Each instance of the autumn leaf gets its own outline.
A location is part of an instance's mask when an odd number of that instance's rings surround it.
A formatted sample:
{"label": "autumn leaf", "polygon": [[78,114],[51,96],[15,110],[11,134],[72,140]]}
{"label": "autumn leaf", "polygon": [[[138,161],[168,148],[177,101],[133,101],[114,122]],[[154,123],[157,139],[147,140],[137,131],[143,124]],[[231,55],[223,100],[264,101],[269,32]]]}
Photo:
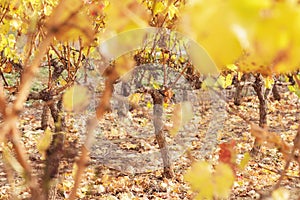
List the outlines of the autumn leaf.
{"label": "autumn leaf", "polygon": [[197,195],[195,199],[214,199],[215,197],[220,198],[227,198],[229,197],[234,180],[234,176],[235,177],[231,168],[228,164],[224,163],[219,163],[215,168],[214,173],[212,170],[212,166],[208,163],[204,161],[200,161],[193,164],[191,169],[185,174],[184,179],[190,184],[193,191],[197,192]]}
{"label": "autumn leaf", "polygon": [[180,129],[181,127],[185,125],[193,118],[194,114],[192,106],[190,102],[186,101],[184,102],[179,103],[181,104],[176,104],[174,107],[173,114],[171,120],[173,123],[172,127],[170,131],[170,135],[174,136]]}
{"label": "autumn leaf", "polygon": [[73,111],[78,112],[82,111],[88,106],[90,98],[90,94],[88,89],[86,87],[78,85],[74,85],[74,86],[66,90],[66,91],[63,96],[63,105],[65,110],[68,111]]}
{"label": "autumn leaf", "polygon": [[272,196],[273,200],[286,200],[290,199],[290,194],[288,190],[283,188],[279,188],[277,189],[272,192]]}
{"label": "autumn leaf", "polygon": [[265,87],[269,89],[271,89],[271,88],[274,83],[274,79],[273,78],[268,76],[268,77],[265,78]]}
{"label": "autumn leaf", "polygon": [[46,151],[49,147],[52,141],[53,134],[49,128],[48,128],[44,131],[43,135],[41,135],[37,143],[37,148],[40,154],[42,155],[42,156],[43,161],[46,157]]}
{"label": "autumn leaf", "polygon": [[242,170],[246,167],[248,163],[251,158],[250,154],[248,153],[250,152],[246,152],[243,157],[240,163],[239,164],[239,169]]}
{"label": "autumn leaf", "polygon": [[235,176],[232,169],[230,165],[225,163],[219,163],[216,167],[213,175],[214,179],[214,183],[215,187],[214,196],[221,199],[227,199],[229,196],[231,191],[231,187],[232,187],[234,182]]}
{"label": "autumn leaf", "polygon": [[174,95],[174,93],[171,88],[165,88],[167,89],[163,90],[164,98],[164,103],[170,103],[172,98]]}
{"label": "autumn leaf", "polygon": [[105,31],[110,32],[119,33],[121,32],[131,30],[138,28],[143,28],[148,27],[148,26],[147,22],[150,17],[149,13],[146,10],[142,5],[135,0],[123,0],[121,5],[120,2],[116,0],[110,0],[109,4],[105,10],[107,24],[108,30]]}
{"label": "autumn leaf", "polygon": [[130,103],[130,104],[134,105],[138,105],[140,101],[142,98],[143,94],[139,93],[133,93],[135,94],[131,94],[128,98],[128,99]]}
{"label": "autumn leaf", "polygon": [[212,169],[210,165],[206,162],[205,161],[201,161],[193,164],[191,169],[186,173],[184,177],[186,181],[190,183],[192,190],[197,192],[198,193],[196,199],[213,199],[214,190],[214,186],[212,176]]}
{"label": "autumn leaf", "polygon": [[3,72],[7,73],[11,73],[13,70],[13,66],[11,62],[7,62],[3,70]]}
{"label": "autumn leaf", "polygon": [[89,17],[85,5],[82,0],[65,0],[60,2],[56,8],[54,8],[51,14],[47,20],[46,25],[49,34],[53,34],[58,40],[68,41],[69,40],[78,40],[80,36],[83,38],[83,42],[86,44],[93,41],[95,32],[93,31],[92,21]]}
{"label": "autumn leaf", "polygon": [[128,73],[136,66],[136,62],[135,61],[132,57],[128,56],[124,55],[126,56],[122,56],[117,59],[116,58],[115,65],[116,66],[114,66],[117,73],[120,77],[123,76],[124,76]]}
{"label": "autumn leaf", "polygon": [[219,160],[221,163],[225,163],[229,165],[234,172],[235,172],[237,167],[236,160],[236,152],[235,148],[236,142],[233,140],[231,140],[231,141],[223,143],[219,145],[220,149],[219,154]]}
{"label": "autumn leaf", "polygon": [[24,173],[24,169],[23,168],[17,160],[13,155],[11,151],[6,145],[3,144],[1,145],[3,153],[3,158],[14,170],[20,174],[23,174]]}

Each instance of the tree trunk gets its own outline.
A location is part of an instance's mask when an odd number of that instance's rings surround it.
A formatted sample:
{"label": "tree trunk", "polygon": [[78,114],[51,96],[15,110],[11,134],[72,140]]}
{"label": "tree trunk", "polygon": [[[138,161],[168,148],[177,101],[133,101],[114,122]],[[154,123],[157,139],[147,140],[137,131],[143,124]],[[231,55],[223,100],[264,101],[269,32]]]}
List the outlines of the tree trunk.
{"label": "tree trunk", "polygon": [[[238,80],[237,74],[236,76],[235,80],[236,78],[236,80],[234,84],[236,88],[236,90],[234,96],[234,104],[238,106],[241,104],[242,92],[243,87],[247,77],[247,74],[243,74],[241,78],[241,80]],[[244,84],[241,84],[242,83]]]}
{"label": "tree trunk", "polygon": [[49,128],[50,126],[50,120],[51,114],[48,106],[46,103],[43,105],[43,109],[41,119],[41,128],[42,130],[46,130],[48,126]]}
{"label": "tree trunk", "polygon": [[[264,91],[264,83],[263,78],[259,73],[256,77],[253,87],[258,97],[259,101],[259,126],[261,127],[265,127],[267,124],[267,99],[265,98]],[[258,151],[259,153],[260,146],[256,140],[255,139],[254,145],[251,151],[252,155],[257,155]]]}
{"label": "tree trunk", "polygon": [[[127,102],[123,102],[125,101],[118,100],[118,106],[119,104],[117,111],[117,113],[119,117],[123,117],[127,116],[127,112],[129,111],[130,107],[129,103]],[[121,85],[121,96],[126,97],[128,97],[130,94],[131,90],[130,86],[128,82],[122,82]]]}
{"label": "tree trunk", "polygon": [[[60,98],[60,100],[55,104],[54,102],[49,105],[50,111],[55,124],[55,132],[53,135],[52,141],[50,145],[50,146],[46,152],[46,156],[44,172],[42,179],[43,185],[42,184],[43,193],[46,197],[48,199],[50,198],[49,194],[53,193],[53,188],[56,189],[50,185],[51,180],[56,177],[59,171],[59,165],[64,155],[64,140],[65,122],[64,118],[62,115],[62,98]],[[56,193],[55,191],[54,194]]]}
{"label": "tree trunk", "polygon": [[276,82],[275,82],[273,87],[272,90],[273,96],[275,100],[280,101],[281,99],[281,97],[277,88]]}
{"label": "tree trunk", "polygon": [[164,176],[168,178],[172,178],[174,175],[170,158],[166,141],[163,129],[163,122],[162,118],[163,110],[163,95],[157,90],[153,90],[151,93],[154,105],[153,110],[154,117],[153,122],[155,130],[155,134],[157,142],[158,143],[162,158],[163,162],[164,172]]}

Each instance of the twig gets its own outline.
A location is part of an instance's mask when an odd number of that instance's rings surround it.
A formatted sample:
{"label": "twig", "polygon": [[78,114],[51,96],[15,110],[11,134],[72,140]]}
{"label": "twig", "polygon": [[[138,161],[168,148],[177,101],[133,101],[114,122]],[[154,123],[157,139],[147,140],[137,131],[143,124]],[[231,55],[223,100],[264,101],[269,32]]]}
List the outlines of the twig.
{"label": "twig", "polygon": [[[5,118],[5,113],[6,115],[5,111],[7,103],[5,95],[3,86],[1,82],[0,83],[0,112]],[[0,141],[2,141],[1,139]]]}
{"label": "twig", "polygon": [[277,182],[276,185],[275,185],[273,190],[275,190],[279,188],[284,176],[285,176],[285,173],[289,166],[291,161],[293,160],[294,156],[296,150],[299,149],[300,141],[300,124],[298,127],[297,135],[295,136],[294,143],[293,147],[291,152],[286,160],[286,163],[284,168],[281,172],[280,177]]}
{"label": "twig", "polygon": [[[264,169],[277,174],[281,174],[282,172],[282,170],[276,170],[268,168],[264,166],[259,163],[258,162],[258,166]],[[300,179],[300,176],[296,176],[285,174],[284,174],[286,177]]]}
{"label": "twig", "polygon": [[9,10],[9,5],[6,6],[8,7],[6,7],[4,12],[0,19],[0,23],[2,23],[4,18],[8,12]]}

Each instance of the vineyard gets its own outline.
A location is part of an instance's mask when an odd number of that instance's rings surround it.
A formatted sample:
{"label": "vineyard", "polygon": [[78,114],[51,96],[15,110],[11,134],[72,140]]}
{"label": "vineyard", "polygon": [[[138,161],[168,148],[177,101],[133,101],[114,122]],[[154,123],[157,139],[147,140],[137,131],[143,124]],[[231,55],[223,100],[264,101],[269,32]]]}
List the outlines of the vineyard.
{"label": "vineyard", "polygon": [[10,0],[1,0],[0,8],[0,199],[158,199],[300,199],[299,193],[300,107],[300,64],[298,56],[300,52],[300,5],[298,1],[256,0],[202,1],[170,0],[126,0],[121,3],[115,0]]}

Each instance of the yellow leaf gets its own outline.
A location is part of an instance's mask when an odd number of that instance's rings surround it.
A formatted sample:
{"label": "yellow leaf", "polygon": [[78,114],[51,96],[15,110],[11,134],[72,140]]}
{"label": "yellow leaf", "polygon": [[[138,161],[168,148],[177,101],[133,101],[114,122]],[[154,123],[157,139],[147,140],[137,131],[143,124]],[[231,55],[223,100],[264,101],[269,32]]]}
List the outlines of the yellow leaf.
{"label": "yellow leaf", "polygon": [[268,77],[265,78],[265,86],[267,89],[271,89],[273,84],[274,84],[274,79],[273,78],[268,76]]}
{"label": "yellow leaf", "polygon": [[286,200],[290,199],[290,197],[289,199],[290,195],[289,191],[283,188],[280,188],[276,189],[276,190],[272,192],[272,196],[273,200]]}
{"label": "yellow leaf", "polygon": [[61,86],[65,86],[67,83],[65,79],[60,76],[58,80],[58,82]]}
{"label": "yellow leaf", "polygon": [[232,74],[228,74],[225,78],[225,83],[224,88],[226,88],[231,85],[232,85],[232,82],[233,78]]}
{"label": "yellow leaf", "polygon": [[163,102],[163,108],[168,108],[169,104],[165,102]]}
{"label": "yellow leaf", "polygon": [[[258,72],[267,75],[293,71],[299,68],[299,62],[300,40],[298,36],[300,33],[300,7],[297,1],[285,1],[255,0],[251,1],[245,0],[232,0],[228,1],[216,0],[208,1],[193,1],[192,5],[186,7],[181,18],[181,30],[189,35],[205,48],[216,64],[221,69],[228,64],[236,63],[243,72]],[[198,22],[204,22],[205,26]],[[220,36],[220,30],[222,30],[222,34]],[[219,48],[221,47],[229,47],[227,48]]]}
{"label": "yellow leaf", "polygon": [[176,7],[172,4],[168,7],[168,15],[169,19],[172,19],[178,12],[178,8]]}
{"label": "yellow leaf", "polygon": [[[212,0],[208,1],[194,1],[194,4],[190,6],[186,6],[184,10],[181,25],[182,31],[189,35],[198,42],[199,45],[203,46],[208,53],[219,68],[224,68],[228,64],[232,64],[238,57],[242,55],[243,48],[235,34],[232,28],[233,20],[232,15],[228,10],[228,5],[227,1],[217,0]],[[200,20],[205,23],[205,27],[198,21]],[[230,50],[223,48],[219,47],[230,47]],[[221,35],[218,30],[224,30]]]}
{"label": "yellow leaf", "polygon": [[214,184],[213,183],[211,165],[204,161],[199,161],[201,162],[194,163],[191,168],[185,175],[184,178],[191,186],[192,190],[198,192],[197,199],[213,199]]}
{"label": "yellow leaf", "polygon": [[244,156],[239,165],[239,169],[243,170],[247,165],[249,161],[251,158],[250,154],[248,153],[250,152],[246,152],[244,155]]}
{"label": "yellow leaf", "polygon": [[155,15],[159,13],[164,11],[166,8],[167,7],[163,4],[164,3],[160,1],[158,2],[154,5],[153,12],[154,16]]}
{"label": "yellow leaf", "polygon": [[153,106],[153,105],[149,100],[147,103],[147,108],[152,108]]}
{"label": "yellow leaf", "polygon": [[222,75],[218,77],[216,84],[216,86],[222,86],[220,87],[225,88],[226,82],[225,81],[225,77]]}
{"label": "yellow leaf", "polygon": [[[124,0],[121,5],[119,0],[111,0],[108,2],[110,2],[105,11],[107,24],[107,32],[112,31],[113,33],[117,32],[118,33],[138,28],[143,28],[148,27],[148,20],[150,17],[150,13],[148,13],[145,7],[141,4],[136,1],[128,0]],[[110,34],[112,33],[107,33]]]}
{"label": "yellow leaf", "polygon": [[126,56],[122,56],[118,58],[115,62],[115,69],[119,76],[121,76],[126,75],[129,71],[135,67],[136,63],[132,57]]}
{"label": "yellow leaf", "polygon": [[186,101],[179,104],[176,104],[174,107],[173,114],[171,120],[173,123],[172,129],[170,131],[170,135],[174,136],[180,129],[180,128],[188,123],[194,116],[193,109],[191,103],[187,101]]}
{"label": "yellow leaf", "polygon": [[152,84],[153,88],[157,90],[160,89],[160,86],[157,82],[153,81]]}
{"label": "yellow leaf", "polygon": [[128,98],[129,98],[129,102],[132,104],[137,105],[140,101],[142,97],[142,94],[140,93],[133,93],[135,94],[131,94]]}
{"label": "yellow leaf", "polygon": [[59,3],[53,10],[46,23],[46,26],[50,35],[53,34],[57,39],[62,40],[78,40],[81,36],[85,44],[90,43],[94,38],[95,33],[93,29],[92,20],[89,18],[86,5],[84,4],[82,0],[64,0]]}
{"label": "yellow leaf", "polygon": [[23,168],[17,160],[13,155],[9,148],[5,145],[2,143],[3,158],[14,170],[20,174],[23,174],[24,170]]}
{"label": "yellow leaf", "polygon": [[16,39],[14,35],[13,34],[9,34],[7,41],[8,39],[8,43],[9,47],[13,49],[16,42]]}
{"label": "yellow leaf", "polygon": [[68,111],[73,111],[77,112],[82,111],[88,106],[90,98],[90,94],[88,89],[86,87],[78,85],[74,85],[73,87],[67,89],[63,96],[63,105],[65,110]]}
{"label": "yellow leaf", "polygon": [[53,134],[49,128],[48,128],[44,131],[43,135],[41,135],[37,143],[37,148],[39,152],[42,156],[42,159],[45,159],[46,157],[46,151],[49,147],[52,141]]}
{"label": "yellow leaf", "polygon": [[227,68],[232,71],[237,71],[238,69],[238,67],[234,64],[230,64],[226,65]]}
{"label": "yellow leaf", "polygon": [[229,196],[231,191],[231,187],[233,186],[234,180],[234,176],[233,172],[231,168],[228,164],[224,163],[221,163],[216,166],[215,172],[213,176],[214,176],[214,196],[221,199],[228,199]]}

